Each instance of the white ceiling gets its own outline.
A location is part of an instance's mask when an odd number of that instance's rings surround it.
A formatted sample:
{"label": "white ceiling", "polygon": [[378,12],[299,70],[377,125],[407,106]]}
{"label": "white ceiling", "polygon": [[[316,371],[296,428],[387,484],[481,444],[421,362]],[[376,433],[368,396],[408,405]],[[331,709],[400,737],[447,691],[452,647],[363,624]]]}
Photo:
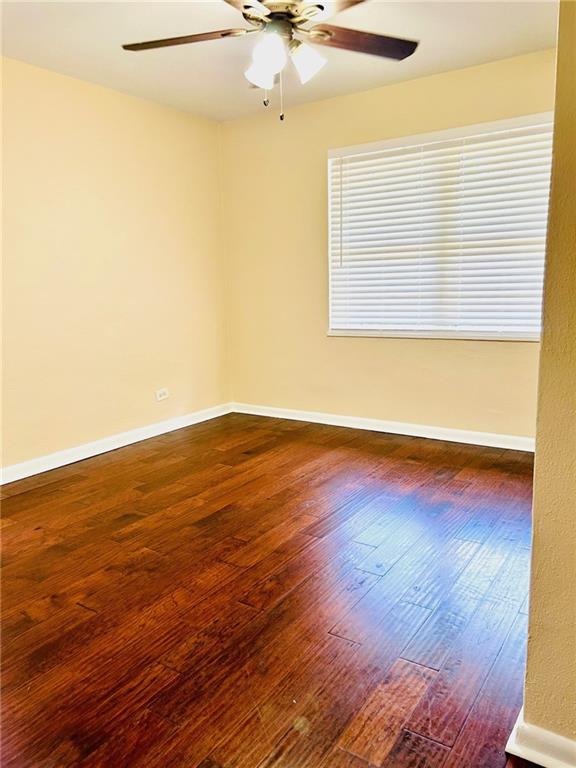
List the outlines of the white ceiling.
{"label": "white ceiling", "polygon": [[[120,44],[246,25],[238,12],[221,0],[193,0],[189,2],[47,2],[3,2],[3,53],[10,57],[219,120],[231,118],[261,110],[261,92],[249,89],[243,74],[249,61],[255,37],[226,39],[136,53],[123,51]],[[555,43],[557,6],[555,1],[516,2],[454,2],[369,0],[334,17],[333,24],[419,40],[421,44],[414,55],[402,63],[345,51],[322,48],[329,64],[306,86],[300,86],[292,72],[286,79],[285,92],[287,105],[316,100],[552,47]]]}

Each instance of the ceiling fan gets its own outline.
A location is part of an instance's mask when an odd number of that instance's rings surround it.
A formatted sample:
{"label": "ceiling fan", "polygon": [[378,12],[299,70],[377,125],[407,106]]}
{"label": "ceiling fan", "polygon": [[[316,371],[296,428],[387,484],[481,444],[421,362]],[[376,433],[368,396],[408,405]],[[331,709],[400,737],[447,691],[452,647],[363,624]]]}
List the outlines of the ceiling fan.
{"label": "ceiling fan", "polygon": [[285,68],[289,56],[297,71],[303,85],[322,69],[326,61],[318,52],[306,43],[353,51],[398,60],[408,57],[416,50],[418,43],[414,41],[344,28],[323,23],[324,19],[365,1],[361,0],[329,0],[317,2],[305,0],[223,0],[240,12],[251,28],[229,29],[124,45],[123,50],[137,51],[199,42],[221,38],[244,36],[253,33],[263,33],[254,49],[251,65],[245,73],[246,78],[255,86],[267,90],[272,89],[280,72]]}

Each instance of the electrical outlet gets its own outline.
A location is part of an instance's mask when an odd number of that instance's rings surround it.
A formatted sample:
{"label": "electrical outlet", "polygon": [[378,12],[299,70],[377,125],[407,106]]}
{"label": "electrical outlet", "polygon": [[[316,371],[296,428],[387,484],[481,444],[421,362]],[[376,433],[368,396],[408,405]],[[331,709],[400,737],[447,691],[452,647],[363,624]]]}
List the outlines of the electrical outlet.
{"label": "electrical outlet", "polygon": [[160,389],[155,392],[155,396],[157,401],[161,401],[167,399],[169,396],[169,391],[167,388],[164,388]]}

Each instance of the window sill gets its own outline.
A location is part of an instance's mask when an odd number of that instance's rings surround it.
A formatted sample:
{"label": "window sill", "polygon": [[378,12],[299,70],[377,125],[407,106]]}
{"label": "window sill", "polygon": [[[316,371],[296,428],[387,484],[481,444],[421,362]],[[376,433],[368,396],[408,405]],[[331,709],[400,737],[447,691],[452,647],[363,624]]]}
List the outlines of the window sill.
{"label": "window sill", "polygon": [[326,336],[333,337],[354,337],[377,338],[403,338],[426,339],[464,340],[487,341],[524,342],[537,343],[541,341],[539,335],[527,335],[499,334],[489,335],[485,333],[476,333],[471,332],[457,333],[426,331],[417,332],[401,331],[353,330],[335,330],[329,329]]}

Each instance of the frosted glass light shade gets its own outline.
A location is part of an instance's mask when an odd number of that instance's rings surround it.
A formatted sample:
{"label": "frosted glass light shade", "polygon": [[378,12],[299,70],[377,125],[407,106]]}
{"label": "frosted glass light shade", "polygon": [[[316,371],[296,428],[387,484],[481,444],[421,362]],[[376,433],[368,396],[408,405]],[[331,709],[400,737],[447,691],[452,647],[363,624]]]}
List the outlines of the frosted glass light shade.
{"label": "frosted glass light shade", "polygon": [[248,81],[259,88],[267,90],[272,90],[274,83],[274,74],[262,67],[260,67],[253,63],[244,74]]}
{"label": "frosted glass light shade", "polygon": [[287,60],[287,56],[286,45],[283,39],[276,33],[271,32],[263,34],[253,50],[253,64],[268,71],[273,75],[278,73],[285,67]]}
{"label": "frosted glass light shade", "polygon": [[322,69],[326,63],[326,59],[321,55],[311,46],[298,42],[298,44],[291,49],[291,57],[299,76],[301,83],[304,84],[317,74]]}

